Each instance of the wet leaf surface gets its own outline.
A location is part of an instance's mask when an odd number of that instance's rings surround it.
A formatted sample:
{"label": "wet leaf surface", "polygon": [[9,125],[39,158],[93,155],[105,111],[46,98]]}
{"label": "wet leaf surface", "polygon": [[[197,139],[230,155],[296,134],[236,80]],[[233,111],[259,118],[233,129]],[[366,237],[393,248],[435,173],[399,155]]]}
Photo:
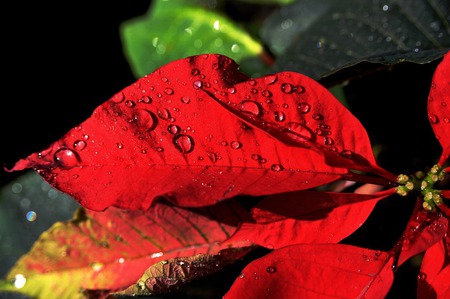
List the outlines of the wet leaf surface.
{"label": "wet leaf surface", "polygon": [[435,135],[442,147],[442,154],[439,163],[443,166],[448,159],[450,154],[450,139],[445,137],[450,136],[450,54],[446,54],[441,62],[436,69],[436,70],[432,79],[431,87],[428,99],[428,117]]}
{"label": "wet leaf surface", "polygon": [[287,194],[281,194],[267,197],[254,207],[251,214],[253,221],[249,222],[243,222],[232,236],[231,240],[247,239],[252,242],[271,249],[278,249],[288,245],[304,243],[337,243],[358,229],[367,219],[378,201],[388,196],[391,192],[387,192],[367,195],[350,193],[334,193],[307,191],[300,191]]}
{"label": "wet leaf surface", "polygon": [[288,246],[275,251],[247,265],[224,298],[292,298],[383,298],[388,292],[393,281],[392,258],[386,252],[376,251],[345,245],[335,244],[289,245]]}
{"label": "wet leaf surface", "polygon": [[[98,107],[87,120],[71,130],[48,148],[19,161],[12,170],[35,169],[51,184],[79,201],[82,206],[95,210],[103,210],[110,206],[132,209],[148,209],[157,197],[165,197],[177,204],[185,206],[206,206],[237,195],[251,195],[256,196],[311,188],[333,181],[349,171],[344,168],[332,167],[325,164],[322,157],[323,152],[311,150],[281,142],[271,136],[277,134],[271,129],[270,134],[239,117],[243,112],[232,113],[203,91],[213,89],[220,94],[233,93],[235,83],[248,80],[247,76],[239,72],[237,64],[226,56],[205,54],[175,61],[138,80]],[[343,107],[331,106],[324,112],[326,117],[333,113],[344,113],[351,127],[345,133],[351,151],[356,145],[353,138],[366,137],[362,127],[357,127],[358,123]],[[314,102],[327,90],[322,89],[317,93],[306,84],[318,85],[314,81],[303,82],[309,101]],[[288,137],[281,141],[290,140],[291,136],[303,136],[297,130],[305,126],[301,125],[288,132],[283,126],[279,135]],[[294,121],[297,112],[298,122],[304,121],[295,103],[291,103],[289,120]],[[341,136],[334,132],[336,140],[331,146],[340,146],[338,153],[342,154]],[[274,97],[272,107],[285,104],[284,97]],[[368,155],[368,144],[362,141],[362,145],[355,148]],[[341,105],[328,93],[324,99]],[[264,104],[249,103],[248,110]],[[283,85],[284,78],[278,78],[276,86]],[[336,132],[340,128],[336,125],[330,129]],[[314,120],[314,128],[322,123]],[[290,101],[294,101],[296,96],[290,95]],[[290,86],[289,79],[285,84]]]}

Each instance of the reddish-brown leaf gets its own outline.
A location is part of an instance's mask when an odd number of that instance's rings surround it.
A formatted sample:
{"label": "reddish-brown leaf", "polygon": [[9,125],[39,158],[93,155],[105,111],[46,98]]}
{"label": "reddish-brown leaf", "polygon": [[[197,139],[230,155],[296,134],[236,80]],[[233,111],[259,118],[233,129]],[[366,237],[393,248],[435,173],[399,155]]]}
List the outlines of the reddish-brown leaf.
{"label": "reddish-brown leaf", "polygon": [[415,255],[425,251],[444,237],[448,229],[448,219],[440,213],[427,211],[422,208],[422,201],[418,199],[415,209],[410,218],[401,239],[401,250],[397,262],[398,266],[402,265],[406,260]]}
{"label": "reddish-brown leaf", "polygon": [[435,134],[443,149],[439,163],[442,167],[448,159],[450,152],[450,73],[450,52],[444,55],[443,59],[437,67],[433,77],[428,99],[428,117]]}
{"label": "reddish-brown leaf", "polygon": [[21,258],[8,274],[8,279],[13,280],[18,275],[23,275],[27,282],[21,291],[27,294],[44,298],[46,294],[61,294],[61,298],[74,298],[79,289],[106,290],[113,290],[134,284],[149,266],[160,261],[181,256],[190,256],[198,254],[215,254],[224,248],[250,246],[248,242],[234,243],[224,242],[235,230],[240,221],[247,216],[247,211],[235,201],[231,200],[210,207],[185,209],[159,202],[147,211],[136,211],[111,208],[103,212],[98,212],[81,210],[72,221],[65,223],[58,223],[42,235],[29,252]]}
{"label": "reddish-brown leaf", "polygon": [[148,295],[155,295],[173,291],[198,278],[210,275],[222,269],[226,266],[235,262],[240,259],[253,249],[252,247],[246,247],[242,248],[229,248],[223,249],[216,254],[200,254],[187,257],[180,257],[162,261],[153,265],[147,269],[137,282],[126,289],[116,294],[122,294],[131,296]]}
{"label": "reddish-brown leaf", "polygon": [[244,298],[248,299],[275,298],[306,298],[310,299],[353,298],[379,299],[385,297],[393,283],[393,273],[392,269],[393,259],[388,253],[370,250],[347,245],[335,244],[305,244],[288,246],[274,251],[267,255],[248,264],[241,274],[235,281],[228,293],[224,297],[225,299]]}
{"label": "reddish-brown leaf", "polygon": [[374,158],[371,145],[366,131],[358,119],[325,88],[312,79],[302,74],[291,72],[281,72],[239,83],[232,87],[231,92],[225,93],[212,87],[204,88],[226,108],[243,119],[267,132],[279,140],[290,145],[314,150],[324,155],[329,165],[377,173],[394,181],[396,176],[378,167]]}
{"label": "reddish-brown leaf", "polygon": [[230,240],[246,240],[271,249],[275,249],[294,244],[303,243],[337,243],[358,229],[368,218],[377,202],[391,194],[392,190],[373,194],[336,193],[326,192],[302,191],[292,193],[269,196],[252,209],[253,222],[243,222]]}
{"label": "reddish-brown leaf", "polygon": [[[115,95],[96,109],[91,117],[71,130],[47,149],[18,161],[13,170],[34,168],[51,184],[58,189],[69,194],[87,208],[99,211],[111,206],[132,209],[148,209],[156,197],[165,197],[177,204],[184,206],[206,206],[237,195],[264,195],[310,188],[330,182],[347,173],[346,169],[325,165],[322,153],[286,144],[273,137],[275,129],[270,129],[271,135],[237,117],[241,112],[232,113],[206,94],[202,89],[215,90],[221,94],[233,94],[232,88],[237,83],[249,79],[243,74],[238,72],[238,65],[229,58],[219,55],[201,55],[178,60],[161,67]],[[331,130],[335,139],[338,130],[357,133],[347,133],[344,145],[353,151],[360,151],[368,156],[369,144],[362,141],[366,137],[346,110],[329,105],[327,96],[322,104],[327,113],[327,132]],[[310,100],[317,106],[324,95],[323,88],[317,93],[318,84],[311,80],[303,83]],[[285,99],[279,96],[273,98],[273,105],[283,106]],[[336,124],[347,120],[351,121],[347,129]],[[280,135],[285,134],[285,129],[280,126]],[[341,141],[336,139],[335,144],[341,146]],[[280,77],[277,84],[285,80]],[[299,122],[303,120],[299,113]],[[287,132],[289,136],[296,133]]]}

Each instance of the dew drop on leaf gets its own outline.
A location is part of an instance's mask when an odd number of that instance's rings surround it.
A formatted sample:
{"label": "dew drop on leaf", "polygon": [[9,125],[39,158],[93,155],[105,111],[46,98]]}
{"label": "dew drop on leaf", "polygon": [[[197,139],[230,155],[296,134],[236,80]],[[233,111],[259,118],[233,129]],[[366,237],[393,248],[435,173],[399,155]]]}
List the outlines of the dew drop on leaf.
{"label": "dew drop on leaf", "polygon": [[232,141],[230,144],[230,146],[234,149],[238,149],[242,147],[242,144],[240,142],[236,141]]}
{"label": "dew drop on leaf", "polygon": [[140,101],[141,102],[146,104],[150,104],[152,102],[152,98],[149,96],[143,96]]}
{"label": "dew drop on leaf", "polygon": [[272,93],[268,90],[263,90],[261,93],[262,96],[268,98],[272,96]]}
{"label": "dew drop on leaf", "polygon": [[150,131],[154,129],[156,127],[157,123],[157,119],[155,115],[151,111],[144,109],[136,109],[136,111],[134,111],[134,119],[139,127],[140,128],[146,131]]}
{"label": "dew drop on leaf", "polygon": [[434,114],[429,114],[428,118],[429,118],[431,124],[437,124],[439,121],[438,117]]}
{"label": "dew drop on leaf", "polygon": [[304,125],[301,124],[296,122],[291,122],[289,123],[288,124],[288,134],[293,140],[298,141],[311,141],[312,137],[313,137],[312,133],[309,128]]}
{"label": "dew drop on leaf", "polygon": [[228,91],[231,95],[232,94],[236,93],[236,88],[234,87],[232,87],[228,89]]}
{"label": "dew drop on leaf", "polygon": [[271,274],[275,273],[277,270],[277,268],[273,266],[268,266],[266,269],[267,272]]}
{"label": "dew drop on leaf", "polygon": [[123,144],[119,142],[117,142],[116,145],[118,149],[123,149]]}
{"label": "dew drop on leaf", "polygon": [[264,77],[264,82],[269,85],[275,83],[277,80],[277,75],[273,74],[269,75],[268,75]]}
{"label": "dew drop on leaf", "polygon": [[262,109],[260,105],[257,102],[249,100],[245,100],[241,102],[240,102],[239,106],[238,106],[241,111],[245,113],[250,114],[254,116],[258,116],[262,114]]}
{"label": "dew drop on leaf", "polygon": [[191,71],[191,75],[194,76],[198,75],[200,72],[197,68],[193,68]]}
{"label": "dew drop on leaf", "polygon": [[168,126],[168,132],[174,135],[178,134],[180,131],[180,127],[176,125],[171,124],[171,125]]}
{"label": "dew drop on leaf", "polygon": [[160,118],[164,120],[166,120],[170,118],[170,114],[168,110],[165,108],[160,108],[162,109],[158,109],[157,113]]}
{"label": "dew drop on leaf", "polygon": [[135,107],[136,106],[135,102],[131,100],[127,100],[125,103],[126,107],[131,108]]}
{"label": "dew drop on leaf", "polygon": [[341,156],[345,158],[350,159],[352,158],[352,152],[349,150],[344,150],[341,152]]}
{"label": "dew drop on leaf", "polygon": [[85,141],[83,140],[76,140],[73,145],[73,147],[77,150],[84,150],[82,149],[86,148],[86,144],[87,145]]}
{"label": "dew drop on leaf", "polygon": [[280,122],[281,122],[285,120],[285,116],[284,112],[280,111],[275,111],[274,113],[274,117],[275,121]]}
{"label": "dew drop on leaf", "polygon": [[54,155],[54,160],[60,167],[65,168],[70,168],[74,167],[79,164],[80,160],[77,153],[74,151],[68,148],[62,148],[58,150],[57,150]]}
{"label": "dew drop on leaf", "polygon": [[122,93],[124,92],[120,92],[116,94],[111,98],[112,101],[116,103],[120,103],[124,101],[125,97],[126,96]]}
{"label": "dew drop on leaf", "polygon": [[274,164],[271,166],[271,170],[277,172],[282,171],[284,169],[282,165],[280,164]]}
{"label": "dew drop on leaf", "polygon": [[201,88],[203,84],[202,85],[202,81],[198,80],[197,80],[193,82],[193,85],[194,89],[199,89]]}
{"label": "dew drop on leaf", "polygon": [[217,155],[214,153],[207,153],[208,158],[212,161],[211,162],[215,163],[217,160]]}
{"label": "dew drop on leaf", "polygon": [[185,153],[191,153],[194,148],[194,141],[192,137],[188,135],[178,134],[180,135],[177,135],[173,138],[173,142],[175,146],[180,152]]}
{"label": "dew drop on leaf", "polygon": [[168,95],[172,95],[174,92],[172,88],[166,88],[164,91],[164,93]]}
{"label": "dew drop on leaf", "polygon": [[311,107],[308,103],[302,102],[300,103],[299,103],[297,107],[300,111],[302,113],[307,113],[309,112]]}
{"label": "dew drop on leaf", "polygon": [[294,88],[292,84],[288,83],[283,83],[281,86],[281,91],[284,93],[289,94],[293,92],[294,90]]}
{"label": "dew drop on leaf", "polygon": [[181,102],[186,104],[190,103],[190,97],[188,96],[184,96],[182,97],[181,98]]}

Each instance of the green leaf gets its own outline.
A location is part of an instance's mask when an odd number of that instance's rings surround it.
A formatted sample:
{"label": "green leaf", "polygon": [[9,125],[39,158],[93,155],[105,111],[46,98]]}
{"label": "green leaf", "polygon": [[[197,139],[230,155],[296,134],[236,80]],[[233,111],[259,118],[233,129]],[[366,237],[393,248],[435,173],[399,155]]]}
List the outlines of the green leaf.
{"label": "green leaf", "polygon": [[[423,51],[437,49],[442,50],[450,47],[450,3],[446,1],[432,0],[402,1],[390,1],[354,0],[344,1],[330,0],[322,1],[304,0],[281,8],[267,19],[261,31],[261,38],[266,42],[277,57],[273,71],[292,70],[301,72],[316,79],[320,79],[346,68],[362,62],[390,65],[404,62],[427,63],[441,57],[445,52]],[[372,69],[379,66],[372,65]]]}
{"label": "green leaf", "polygon": [[145,75],[168,62],[188,56],[206,53],[214,53],[226,55],[239,63],[246,58],[252,58],[263,54],[263,46],[238,25],[234,23],[224,15],[209,9],[198,6],[185,4],[184,1],[168,1],[156,0],[145,16],[132,19],[122,23],[120,30],[125,53],[133,72],[137,78]]}

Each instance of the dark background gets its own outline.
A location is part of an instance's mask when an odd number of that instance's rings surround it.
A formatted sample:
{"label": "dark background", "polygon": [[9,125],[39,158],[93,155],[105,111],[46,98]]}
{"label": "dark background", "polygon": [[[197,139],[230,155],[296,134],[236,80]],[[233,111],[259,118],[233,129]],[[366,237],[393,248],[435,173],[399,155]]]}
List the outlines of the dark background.
{"label": "dark background", "polygon": [[[1,135],[0,165],[11,168],[18,159],[24,158],[47,147],[70,129],[88,118],[96,107],[114,94],[135,81],[128,64],[123,54],[119,31],[119,23],[144,13],[148,10],[151,0],[127,1],[65,1],[61,2],[29,1],[14,1],[2,8],[2,69],[2,92],[0,125]],[[0,187],[22,174],[18,172],[8,173],[0,170]]]}

